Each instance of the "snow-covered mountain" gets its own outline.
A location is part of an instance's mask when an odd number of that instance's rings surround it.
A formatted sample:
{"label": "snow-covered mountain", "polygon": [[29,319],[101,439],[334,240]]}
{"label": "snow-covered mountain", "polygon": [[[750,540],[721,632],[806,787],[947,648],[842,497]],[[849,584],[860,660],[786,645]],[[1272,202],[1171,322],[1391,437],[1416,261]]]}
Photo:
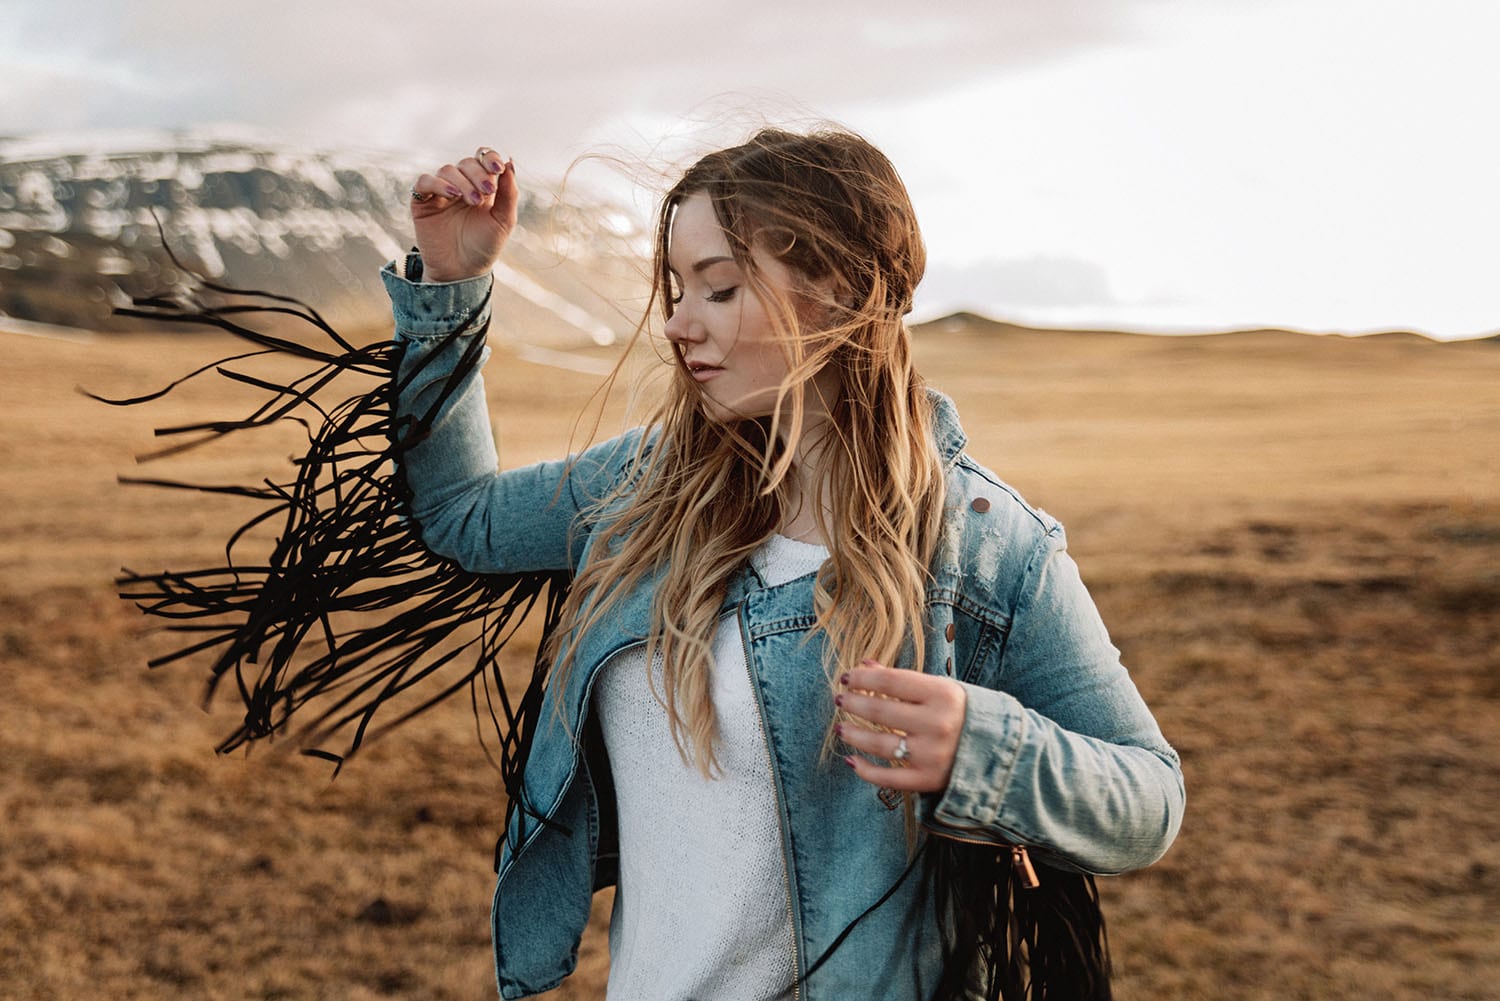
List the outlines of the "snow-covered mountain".
{"label": "snow-covered mountain", "polygon": [[[410,244],[407,192],[420,167],[368,153],[316,153],[243,138],[195,133],[0,139],[0,313],[18,319],[95,330],[140,329],[141,321],[111,316],[129,296],[168,294],[188,278],[172,265],[158,235],[158,219],[173,251],[189,268],[221,284],[297,296],[315,307],[337,325],[354,332],[389,328],[388,306],[377,275],[379,267]],[[603,343],[630,331],[643,282],[639,237],[625,213],[604,204],[565,204],[544,190],[523,200],[520,226],[497,273],[496,326],[526,342],[557,348]]]}

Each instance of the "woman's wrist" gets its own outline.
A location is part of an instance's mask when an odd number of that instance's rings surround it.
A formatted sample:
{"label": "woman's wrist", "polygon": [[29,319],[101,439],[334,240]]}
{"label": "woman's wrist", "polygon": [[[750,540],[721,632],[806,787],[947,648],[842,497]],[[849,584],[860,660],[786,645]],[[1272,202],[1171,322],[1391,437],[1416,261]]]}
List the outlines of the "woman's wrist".
{"label": "woman's wrist", "polygon": [[424,276],[417,280],[399,274],[396,261],[382,269],[381,276],[392,303],[397,329],[403,333],[421,336],[443,334],[467,323],[487,308],[492,284],[492,275],[485,275],[464,281],[437,283]]}
{"label": "woman's wrist", "polygon": [[433,284],[448,284],[486,277],[492,273],[492,269],[470,274],[458,274],[450,275],[426,265],[419,250],[414,247],[408,252],[392,261],[392,269],[396,276],[412,283]]}

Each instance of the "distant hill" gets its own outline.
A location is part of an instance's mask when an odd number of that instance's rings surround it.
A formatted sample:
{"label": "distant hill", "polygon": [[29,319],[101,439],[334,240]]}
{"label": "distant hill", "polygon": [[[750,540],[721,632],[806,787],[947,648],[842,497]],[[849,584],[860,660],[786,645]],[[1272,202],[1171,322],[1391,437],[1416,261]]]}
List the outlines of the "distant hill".
{"label": "distant hill", "polygon": [[[1409,343],[1444,343],[1419,333],[1397,330],[1355,335],[1336,333],[1324,334],[1308,331],[1296,331],[1277,328],[1248,328],[1224,331],[1205,331],[1199,334],[1160,334],[1102,329],[1071,329],[1035,327],[999,321],[968,311],[961,311],[912,325],[914,336],[947,335],[989,337],[1009,337],[1081,334],[1120,336],[1217,337],[1258,337],[1262,338],[1319,336],[1341,340],[1353,338]],[[1499,334],[1481,340],[1500,343]]]}
{"label": "distant hill", "polygon": [[[410,243],[407,191],[419,168],[363,156],[320,154],[174,132],[125,140],[84,136],[63,140],[0,140],[0,313],[20,320],[95,330],[139,329],[140,321],[112,317],[112,309],[134,295],[166,295],[186,281],[160,245],[158,219],[174,252],[192,269],[227,286],[275,291],[307,300],[337,324],[352,330],[389,328],[389,313],[377,270]],[[638,234],[610,227],[624,217],[604,206],[559,205],[545,193],[523,201],[521,225],[497,274],[497,327],[526,330],[526,341],[563,348],[602,343],[631,329],[634,318],[620,315],[616,302],[639,289]]]}

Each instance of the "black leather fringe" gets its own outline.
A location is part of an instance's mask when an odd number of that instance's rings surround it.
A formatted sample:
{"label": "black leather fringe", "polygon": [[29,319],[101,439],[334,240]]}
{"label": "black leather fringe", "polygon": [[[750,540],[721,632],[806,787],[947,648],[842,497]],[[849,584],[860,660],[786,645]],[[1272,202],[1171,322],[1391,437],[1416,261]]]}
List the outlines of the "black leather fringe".
{"label": "black leather fringe", "polygon": [[[315,310],[287,297],[200,282],[200,287],[247,302],[204,303],[199,297],[138,299],[117,314],[162,322],[212,326],[233,333],[258,349],[204,367],[149,395],[101,402],[131,406],[159,398],[187,380],[210,372],[265,393],[261,403],[247,416],[158,429],[157,435],[187,439],[142,459],[180,452],[234,434],[293,420],[307,428],[308,444],[289,478],[252,485],[224,486],[122,476],[122,481],[245,497],[263,506],[229,538],[222,565],[157,573],[122,572],[119,594],[189,638],[179,649],[150,661],[152,668],[187,658],[209,657],[204,703],[230,678],[245,709],[241,722],[217,747],[223,753],[292,731],[307,754],[335,762],[335,771],[367,741],[467,689],[485,753],[498,765],[509,799],[507,811],[528,808],[521,779],[548,669],[538,656],[529,675],[506,681],[496,657],[529,612],[541,608],[544,636],[555,628],[571,577],[565,573],[477,575],[427,551],[407,511],[409,495],[398,461],[403,451],[426,437],[438,412],[479,358],[481,336],[425,414],[396,417],[401,346],[389,341],[358,348],[341,337]],[[245,360],[274,353],[306,360],[307,370],[293,380],[265,378],[243,370]],[[240,321],[252,317],[299,320],[315,335],[311,344],[250,329]],[[344,744],[338,753],[317,745],[337,738]],[[493,730],[498,747],[490,749],[484,730]],[[269,526],[275,541],[258,541]]]}
{"label": "black leather fringe", "polygon": [[932,1001],[1110,1001],[1110,955],[1094,877],[1038,865],[1034,886],[1023,875],[1031,866],[1018,867],[1014,848],[964,842],[929,836],[926,847],[932,890],[945,946],[943,975]]}

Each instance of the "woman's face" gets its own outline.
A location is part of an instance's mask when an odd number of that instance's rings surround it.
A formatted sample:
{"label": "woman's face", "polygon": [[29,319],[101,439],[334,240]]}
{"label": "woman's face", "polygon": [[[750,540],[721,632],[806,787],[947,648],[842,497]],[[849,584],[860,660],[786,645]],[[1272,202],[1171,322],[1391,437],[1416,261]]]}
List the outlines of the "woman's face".
{"label": "woman's face", "polygon": [[[665,336],[673,343],[689,375],[699,384],[706,414],[719,421],[767,416],[775,407],[777,391],[790,371],[768,304],[750,287],[748,277],[732,255],[729,241],[706,194],[698,193],[686,197],[675,210],[668,239],[668,263],[672,277],[673,314],[665,325]],[[778,259],[757,249],[752,256],[762,279],[794,302],[794,273]]]}

